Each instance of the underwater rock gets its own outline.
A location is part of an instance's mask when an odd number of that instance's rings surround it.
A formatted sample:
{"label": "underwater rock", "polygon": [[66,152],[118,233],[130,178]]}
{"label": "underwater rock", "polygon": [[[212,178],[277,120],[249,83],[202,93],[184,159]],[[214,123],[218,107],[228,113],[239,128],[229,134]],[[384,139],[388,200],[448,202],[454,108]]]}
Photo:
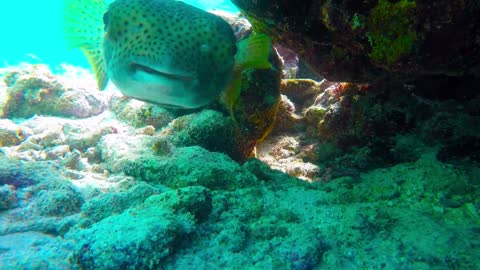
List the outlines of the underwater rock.
{"label": "underwater rock", "polygon": [[288,178],[289,176],[278,171],[273,169],[266,163],[262,161],[257,158],[249,158],[242,166],[242,167],[254,175],[261,181],[282,181],[282,178]]}
{"label": "underwater rock", "polygon": [[[318,91],[318,87],[316,87],[317,82],[312,80],[294,79],[282,79],[281,86],[281,93],[293,104],[294,103],[298,105],[303,105],[301,104],[308,101],[310,104],[315,97]],[[308,96],[308,98],[304,98],[303,95]],[[316,89],[312,91],[311,89]]]}
{"label": "underwater rock", "polygon": [[82,155],[80,151],[76,149],[74,149],[71,151],[66,153],[61,162],[61,165],[68,169],[80,171],[87,170],[85,169],[89,166],[87,162],[86,162],[82,159]]}
{"label": "underwater rock", "polygon": [[246,225],[240,222],[233,221],[223,226],[225,227],[214,237],[212,244],[216,246],[220,246],[226,251],[231,252],[235,252],[239,253],[244,249],[246,244],[247,238],[248,229]]}
{"label": "underwater rock", "polygon": [[444,162],[452,162],[454,163],[460,161],[472,161],[480,164],[480,136],[460,136],[447,143],[446,145],[442,146],[438,153],[437,157]]}
{"label": "underwater rock", "polygon": [[300,136],[284,136],[273,136],[258,146],[257,153],[260,159],[270,165],[271,168],[284,172],[291,176],[299,178],[304,180],[311,181],[317,178],[322,170],[318,166],[310,161],[316,162],[316,159],[308,159],[307,153],[309,153],[316,143],[312,142],[310,144],[300,145],[304,144],[306,140]]}
{"label": "underwater rock", "polygon": [[71,150],[69,146],[67,145],[60,145],[52,147],[50,150],[49,149],[46,153],[47,159],[51,160],[55,160],[64,158]]}
{"label": "underwater rock", "polygon": [[[411,144],[412,138],[427,139],[427,129],[433,129],[439,138],[460,139],[476,130],[476,125],[460,130],[458,125],[474,124],[478,116],[475,111],[446,123],[444,116],[460,115],[455,102],[435,102],[428,105],[404,89],[396,89],[394,101],[387,99],[379,87],[362,92],[357,84],[338,95],[330,95],[335,87],[318,94],[317,102],[306,111],[297,112],[302,124],[293,130],[275,133],[262,143],[272,145],[267,151],[273,161],[272,166],[310,181],[331,180],[327,183],[308,183],[271,168],[257,159],[249,159],[241,166],[224,154],[211,152],[197,146],[184,147],[171,142],[176,134],[145,134],[142,128],[121,125],[114,117],[103,123],[94,117],[84,120],[92,125],[91,129],[84,128],[80,119],[56,122],[57,118],[33,118],[28,121],[49,121],[48,128],[29,122],[20,123],[34,133],[28,137],[44,133],[31,142],[53,158],[48,161],[27,162],[15,160],[9,153],[20,146],[3,147],[0,156],[0,185],[15,193],[16,201],[11,207],[0,212],[0,268],[13,269],[34,265],[49,266],[53,269],[131,268],[191,269],[192,265],[202,269],[242,268],[275,269],[343,269],[353,265],[363,265],[368,268],[415,269],[419,267],[444,269],[454,265],[459,269],[478,269],[478,197],[478,168],[466,171],[464,167],[438,162],[435,150],[424,156],[424,143]],[[318,127],[323,114],[311,112],[313,107],[329,110],[343,99],[350,100],[361,116],[367,113],[365,108],[399,110],[415,119],[417,129],[380,138],[394,138],[388,149],[398,156],[397,160],[409,160],[413,162],[338,178],[333,177],[349,171],[344,162],[335,165],[347,156],[370,167],[369,152],[356,156],[333,138],[322,146]],[[78,161],[79,151],[67,144],[70,133],[95,133],[104,127],[114,128],[116,132],[101,135],[90,143],[77,143],[87,147],[80,157],[85,159],[89,152],[94,163],[90,171],[108,171],[101,178],[83,171],[85,179],[68,179],[71,170],[61,163],[67,154]],[[196,133],[206,134],[215,121],[229,123],[231,118],[210,110],[180,118],[189,123],[197,121]],[[290,94],[294,108],[315,102],[304,100],[300,90]],[[22,235],[37,240],[37,244],[20,245]],[[377,140],[379,149],[385,147],[385,141]],[[261,159],[264,144],[256,149]],[[204,130],[199,129],[202,123],[209,123]],[[464,260],[454,261],[458,253]],[[387,114],[389,122],[397,119]],[[359,132],[358,136],[374,136]],[[354,145],[358,140],[347,141]]]}
{"label": "underwater rock", "polygon": [[[113,173],[119,173],[129,171],[130,175],[136,176],[140,176],[143,168],[139,166],[137,172],[130,171],[129,168],[134,169],[138,160],[150,158],[155,159],[153,148],[154,144],[154,139],[150,136],[141,135],[131,136],[124,134],[110,134],[101,138],[100,142],[96,147],[100,154],[100,159],[105,165],[105,167]],[[168,152],[163,155],[169,154]]]}
{"label": "underwater rock", "polygon": [[286,132],[294,130],[301,124],[302,120],[302,115],[297,114],[297,110],[294,103],[289,100],[287,96],[281,94],[281,98],[277,115],[275,122],[275,125],[272,132],[274,134],[282,132]]}
{"label": "underwater rock", "polygon": [[8,209],[13,208],[16,206],[17,201],[16,190],[14,186],[10,185],[4,185],[0,186],[0,211]]}
{"label": "underwater rock", "polygon": [[197,146],[178,148],[169,159],[158,162],[157,168],[152,168],[150,179],[168,186],[177,188],[195,185],[199,185],[214,190],[223,189],[230,190],[251,185],[257,180],[255,176],[241,169],[241,167],[227,156],[223,154],[213,152],[209,152]]}
{"label": "underwater rock", "polygon": [[[395,121],[401,121],[405,118],[391,117],[388,113],[397,112],[397,106],[385,105],[374,99],[375,93],[382,93],[379,86],[374,91],[366,85],[340,83],[304,84],[308,81],[302,81],[307,94],[310,98],[305,102],[301,95],[302,91],[286,91],[298,105],[293,101],[293,106],[303,106],[303,110],[296,116],[301,124],[297,124],[295,129],[285,130],[279,130],[280,135],[282,131],[287,134],[298,139],[298,146],[281,143],[283,136],[275,136],[260,147],[261,151],[260,158],[273,166],[295,176],[317,181],[330,179],[343,175],[355,175],[371,166],[378,166],[378,163],[384,164],[392,162],[395,158],[384,144],[395,142],[394,133],[404,131],[407,126],[395,125]],[[302,84],[292,80],[292,89],[298,89]],[[313,92],[308,90],[313,86],[317,90]],[[285,164],[292,164],[292,168],[288,169]],[[391,129],[384,129],[391,125]],[[295,163],[290,159],[295,158]]]}
{"label": "underwater rock", "polygon": [[[382,201],[394,203],[399,207],[409,207],[410,201],[415,201],[419,202],[423,200],[428,201],[433,203],[419,203],[416,207],[418,210],[431,213],[435,218],[444,219],[456,219],[458,213],[453,213],[458,211],[466,215],[470,215],[469,204],[477,201],[479,190],[470,190],[471,184],[468,177],[466,177],[465,172],[456,171],[455,166],[439,162],[435,157],[435,152],[423,154],[417,161],[410,163],[404,163],[388,168],[377,169],[361,175],[359,179],[355,180],[350,177],[344,177],[334,182],[330,182],[325,185],[326,190],[337,190],[338,194],[332,199],[337,202],[347,202],[351,203],[360,202],[371,202]],[[422,181],[427,175],[430,177],[436,181]],[[350,196],[344,196],[347,192]],[[442,209],[439,213],[437,208]],[[473,215],[478,217],[478,213]],[[409,200],[405,200],[408,196]]]}
{"label": "underwater rock", "polygon": [[[480,269],[480,241],[478,236],[480,220],[480,117],[479,96],[474,95],[475,84],[467,83],[461,86],[472,86],[468,95],[452,93],[458,90],[448,83],[441,89],[429,79],[413,85],[386,81],[372,85],[305,80],[283,80],[280,84],[277,69],[264,74],[248,71],[244,74],[245,88],[232,116],[218,103],[204,110],[179,112],[116,96],[111,99],[110,110],[97,116],[81,119],[35,116],[29,119],[0,119],[0,139],[8,143],[0,145],[0,269],[351,269]],[[395,6],[412,2],[379,0],[384,5]],[[257,158],[247,158],[255,145]],[[9,75],[6,82],[14,84],[16,75]],[[369,3],[354,4],[352,0],[348,6],[353,8]],[[432,95],[430,87],[442,93]]]}
{"label": "underwater rock", "polygon": [[113,192],[108,192],[94,197],[82,206],[82,214],[91,222],[95,223],[109,216],[119,214],[129,208],[134,207],[144,202],[145,199],[155,194],[160,193],[160,189],[143,182],[140,182],[129,189]]}
{"label": "underwater rock", "polygon": [[[100,115],[99,117],[84,119],[86,120],[74,119],[68,120],[56,117],[50,117],[36,116],[21,122],[16,128],[16,135],[23,140],[17,145],[2,148],[3,153],[7,156],[11,158],[27,161],[34,161],[51,160],[71,169],[81,171],[87,170],[90,166],[87,162],[86,158],[90,157],[91,162],[95,159],[94,153],[87,154],[87,150],[95,146],[103,135],[118,132],[117,128],[123,127],[116,122],[108,119],[107,115]],[[6,125],[11,130],[13,127]],[[3,122],[11,120],[1,120]]]}
{"label": "underwater rock", "polygon": [[198,146],[182,147],[175,148],[168,146],[168,142],[161,138],[142,135],[131,136],[116,134],[103,136],[99,144],[102,159],[107,169],[114,173],[123,172],[128,175],[133,176],[148,182],[162,184],[174,188],[185,187],[195,185],[203,186],[210,189],[233,189],[252,184],[257,180],[255,176],[241,169],[239,165],[224,154],[208,151]]}
{"label": "underwater rock", "polygon": [[[225,153],[235,160],[242,161],[249,157],[257,141],[266,135],[273,123],[267,121],[272,121],[276,113],[272,111],[273,115],[266,115],[261,114],[255,115],[250,115],[247,121],[251,121],[252,125],[254,120],[258,125],[251,129],[244,127],[247,123],[238,121],[234,122],[230,116],[226,116],[217,111],[211,110],[203,110],[198,113],[191,114],[183,116],[177,118],[162,131],[162,134],[167,136],[168,140],[178,146],[193,146],[198,145],[210,151]],[[262,115],[266,118],[260,119]],[[263,122],[258,123],[259,119]],[[270,109],[275,110],[275,108]]]}
{"label": "underwater rock", "polygon": [[4,74],[3,78],[8,87],[6,99],[1,117],[11,118],[16,117],[20,117],[27,118],[36,115],[45,115],[84,118],[102,113],[107,107],[107,100],[106,95],[94,89],[72,88],[63,83],[59,76],[52,74],[48,67],[43,65],[27,65],[19,69],[10,71]]}
{"label": "underwater rock", "polygon": [[[276,163],[288,157],[280,153],[289,153],[292,148],[299,164],[303,160],[305,169],[309,162],[322,168],[315,179],[325,181],[344,175],[356,176],[362,171],[391,164],[414,161],[429,148],[439,148],[438,157],[441,161],[478,163],[480,159],[479,112],[470,104],[478,98],[446,93],[458,90],[449,84],[437,89],[446,97],[433,99],[416,95],[427,92],[429,86],[420,83],[412,85],[399,85],[396,80],[369,85],[365,84],[337,83],[325,81],[319,83],[306,80],[283,80],[282,85],[283,96],[274,133],[265,143],[259,145],[259,158],[276,168],[283,167],[283,171],[296,175],[293,170],[286,170],[285,165]],[[302,149],[292,146],[282,146],[281,138],[285,135],[300,138]]]}
{"label": "underwater rock", "polygon": [[50,172],[47,172],[46,167],[49,169],[51,168],[51,164],[40,163],[28,164],[22,163],[21,161],[8,158],[4,156],[0,155],[0,185],[9,185],[13,186],[17,189],[37,184],[43,177],[49,177]]}
{"label": "underwater rock", "polygon": [[309,112],[310,108],[309,107],[313,105],[316,98],[322,94],[327,88],[334,83],[324,80],[319,82],[309,79],[283,79],[281,83],[281,92],[282,94],[277,117],[273,133],[276,134],[283,132],[291,133],[295,131],[303,130],[306,128],[305,124],[309,123],[308,119],[311,113]]}
{"label": "underwater rock", "polygon": [[178,146],[191,146],[198,145],[210,151],[223,152],[228,154],[231,156],[239,153],[241,150],[240,145],[236,144],[235,139],[236,128],[232,120],[229,116],[225,116],[220,112],[212,110],[202,110],[201,112],[184,116],[178,117],[162,131],[162,134],[167,135],[172,143]]}
{"label": "underwater rock", "polygon": [[73,252],[73,261],[83,269],[117,269],[122,267],[144,269],[156,268],[164,259],[175,251],[175,247],[179,245],[184,237],[193,230],[194,222],[192,216],[175,214],[164,208],[153,206],[148,207],[132,208],[118,215],[109,216],[88,228],[70,231],[65,237],[66,241],[71,241]]}
{"label": "underwater rock", "polygon": [[[327,88],[319,97],[317,97],[311,109],[307,109],[310,121],[317,119],[317,129],[323,139],[340,139],[343,133],[355,134],[357,137],[364,136],[363,130],[353,130],[354,124],[351,122],[363,117],[357,113],[356,108],[352,103],[356,103],[355,98],[359,98],[362,91],[361,86],[352,84],[340,83]],[[364,123],[356,123],[356,127]],[[326,109],[324,111],[318,110],[318,108]],[[372,114],[375,111],[370,110]],[[379,116],[381,116],[379,111]]]}
{"label": "underwater rock", "polygon": [[480,6],[476,0],[460,1],[443,0],[439,1],[411,0],[391,1],[383,0],[362,2],[354,4],[350,1],[339,0],[323,1],[300,1],[290,0],[281,2],[266,0],[233,0],[233,2],[251,22],[255,30],[268,33],[277,42],[293,50],[313,68],[329,81],[372,82],[390,75],[406,79],[426,75],[439,75],[462,76],[469,75],[480,76],[480,66],[479,19]]}
{"label": "underwater rock", "polygon": [[82,126],[65,123],[63,126],[62,133],[66,134],[65,139],[65,143],[69,145],[71,149],[76,149],[83,152],[88,148],[96,146],[102,137],[108,134],[113,134],[117,132],[117,130],[114,125],[108,124],[100,126]]}
{"label": "underwater rock", "polygon": [[[308,217],[312,198],[320,199],[323,195],[314,191],[308,195],[291,180],[284,174],[269,169],[263,173],[272,175],[271,180],[265,185],[234,190],[227,193],[213,192],[214,211],[207,221],[205,229],[215,232],[207,237],[197,233],[192,239],[194,245],[177,251],[174,258],[167,261],[168,269],[183,269],[192,264],[215,269],[222,265],[230,265],[234,262],[240,268],[250,267],[265,269],[291,269],[298,264],[298,270],[305,266],[309,269],[320,264],[322,254],[330,250],[326,246],[319,230],[307,224],[312,221]],[[288,210],[295,204],[301,205],[303,210],[297,211]],[[255,165],[256,161],[246,162],[260,170],[265,170]],[[212,258],[208,260],[199,260],[199,258]],[[295,183],[302,183],[295,180]]]}
{"label": "underwater rock", "polygon": [[7,269],[72,269],[69,260],[71,251],[62,242],[63,240],[47,233],[42,233],[31,231],[30,232],[18,233],[14,233],[0,236],[0,269]]}
{"label": "underwater rock", "polygon": [[240,13],[236,13],[236,14],[219,10],[211,10],[209,12],[221,18],[230,24],[234,32],[235,36],[237,40],[241,40],[249,36],[252,32],[252,26],[248,20]]}
{"label": "underwater rock", "polygon": [[[442,110],[435,110],[435,113],[430,113],[431,117],[425,121],[422,125],[418,127],[419,131],[419,138],[423,140],[430,140],[430,143],[437,143],[440,147],[437,156],[441,162],[458,163],[465,162],[480,164],[480,115],[474,111],[470,112],[466,110],[464,105],[457,102],[452,102],[451,100],[434,102],[428,105],[428,110],[434,110],[434,106],[442,108]],[[420,99],[422,103],[426,100]]]}
{"label": "underwater rock", "polygon": [[324,91],[328,87],[333,83],[324,80],[320,82],[309,79],[284,79],[281,83],[281,93],[287,96],[291,101],[295,103],[298,108],[298,111],[301,112],[305,109],[312,105],[316,97]]}
{"label": "underwater rock", "polygon": [[174,119],[174,114],[163,108],[159,106],[128,98],[122,96],[114,95],[111,100],[109,109],[116,114],[117,118],[122,121],[126,123],[135,127],[142,127],[148,125],[150,125],[157,129],[164,127]]}
{"label": "underwater rock", "polygon": [[80,212],[81,207],[84,201],[80,194],[72,187],[65,186],[58,189],[49,188],[44,190],[38,190],[31,202],[29,206],[30,214],[36,214],[42,216],[49,216],[62,217],[72,215]]}
{"label": "underwater rock", "polygon": [[[453,147],[457,149],[470,149],[460,155],[464,157],[469,156],[471,161],[478,160],[478,148],[475,143],[478,139],[480,118],[474,113],[465,112],[461,100],[436,100],[426,99],[413,94],[417,90],[389,83],[369,86],[345,84],[334,85],[317,98],[314,106],[323,108],[324,112],[317,115],[317,120],[309,119],[316,123],[316,134],[325,142],[332,142],[339,147],[340,152],[352,152],[348,159],[336,160],[337,165],[344,163],[343,167],[355,167],[360,168],[368,164],[381,166],[398,162],[414,161],[419,157],[419,153],[429,147],[440,147],[444,149],[455,141],[462,141],[466,147]],[[457,156],[451,153],[446,156]],[[361,160],[362,155],[367,162]]]}
{"label": "underwater rock", "polygon": [[153,126],[149,125],[150,126],[147,126],[143,128],[138,129],[136,132],[136,134],[152,136],[155,135],[156,130],[155,129]]}
{"label": "underwater rock", "polygon": [[[315,269],[315,266],[320,264],[323,256],[331,247],[325,242],[320,232],[310,228],[307,233],[302,233],[304,228],[294,228],[291,233],[294,233],[300,236],[294,240],[292,239],[290,243],[284,243],[284,248],[277,251],[279,256],[282,256],[292,269]],[[305,243],[301,245],[295,245],[299,242]],[[285,248],[289,246],[293,248]]]}
{"label": "underwater rock", "polygon": [[[257,153],[259,158],[274,168],[299,178],[310,181],[317,179],[318,176],[325,173],[317,166],[318,158],[318,146],[320,143],[317,136],[315,135],[318,123],[323,119],[326,109],[315,105],[315,100],[323,95],[328,88],[336,84],[325,80],[319,82],[309,79],[283,79],[281,85],[282,94],[276,121],[271,136],[257,146]],[[286,142],[295,141],[293,145]]]}
{"label": "underwater rock", "polygon": [[7,87],[3,79],[3,73],[4,72],[0,71],[0,115],[4,115],[3,111],[4,105],[6,101],[7,92],[6,91]]}
{"label": "underwater rock", "polygon": [[212,196],[209,190],[201,186],[190,186],[187,187],[165,192],[159,195],[150,196],[150,197],[146,199],[144,205],[148,207],[150,206],[155,207],[166,207],[174,211],[174,213],[191,213],[199,223],[206,220],[212,211]]}
{"label": "underwater rock", "polygon": [[10,146],[14,146],[19,144],[26,139],[24,138],[28,136],[32,133],[28,128],[22,127],[16,124],[12,121],[8,119],[0,119],[0,147]]}
{"label": "underwater rock", "polygon": [[282,77],[285,79],[292,79],[296,78],[296,77],[298,70],[299,59],[296,53],[289,49],[281,45],[276,44],[274,47],[281,60],[283,68],[282,73]]}
{"label": "underwater rock", "polygon": [[[51,162],[40,161],[36,162],[26,162],[0,157],[0,186],[7,187],[15,193],[9,193],[10,202],[16,202],[10,205],[12,208],[7,211],[2,212],[0,227],[0,234],[6,234],[33,231],[57,235],[64,234],[72,226],[78,222],[78,214],[84,201],[83,196],[64,175],[65,171],[55,165]],[[2,195],[9,195],[4,190],[2,190]]]}

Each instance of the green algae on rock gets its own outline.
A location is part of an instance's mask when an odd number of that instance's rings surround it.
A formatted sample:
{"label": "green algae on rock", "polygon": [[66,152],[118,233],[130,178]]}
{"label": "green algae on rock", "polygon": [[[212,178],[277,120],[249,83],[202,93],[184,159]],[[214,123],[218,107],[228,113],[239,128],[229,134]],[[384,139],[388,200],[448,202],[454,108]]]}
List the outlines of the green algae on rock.
{"label": "green algae on rock", "polygon": [[106,269],[119,267],[123,265],[141,268],[155,268],[166,257],[173,253],[180,240],[193,230],[193,222],[191,215],[174,214],[166,208],[151,206],[139,208],[131,208],[119,215],[110,216],[94,224],[90,228],[82,230],[73,230],[66,235],[66,241],[72,241],[73,253],[73,260],[77,266],[86,269],[102,268]]}
{"label": "green algae on rock", "polygon": [[189,213],[193,215],[196,221],[201,222],[205,221],[208,218],[212,211],[212,195],[210,190],[202,186],[189,186],[187,187],[165,192],[161,194],[148,197],[143,204],[147,207],[149,206],[158,207],[164,207],[172,210],[176,213]]}
{"label": "green algae on rock", "polygon": [[210,152],[198,146],[180,147],[173,149],[167,155],[159,154],[151,148],[157,139],[151,136],[139,135],[133,137],[117,134],[105,135],[98,145],[100,146],[102,159],[108,169],[114,173],[118,173],[123,172],[128,175],[141,179],[148,182],[160,184],[173,188],[178,188],[196,185],[200,185],[214,190],[219,189],[231,190],[239,187],[243,187],[253,183],[255,177],[246,171],[242,170],[239,164],[234,161],[225,154]]}
{"label": "green algae on rock", "polygon": [[416,19],[415,15],[416,9],[416,5],[415,0],[404,0],[392,3],[387,0],[380,0],[376,6],[371,10],[368,19],[367,26],[370,31],[366,33],[372,47],[371,58],[376,64],[381,65],[392,66],[403,57],[408,56],[412,51],[416,38]]}
{"label": "green algae on rock", "polygon": [[399,77],[403,79],[433,75],[466,76],[480,76],[480,60],[478,37],[478,15],[480,7],[475,0],[459,1],[443,0],[439,1],[417,0],[408,0],[390,1],[386,0],[366,1],[356,3],[344,0],[298,1],[290,0],[278,2],[267,0],[232,0],[259,30],[272,35],[273,40],[295,51],[316,71],[331,81],[358,82],[362,83],[373,82],[388,77]]}

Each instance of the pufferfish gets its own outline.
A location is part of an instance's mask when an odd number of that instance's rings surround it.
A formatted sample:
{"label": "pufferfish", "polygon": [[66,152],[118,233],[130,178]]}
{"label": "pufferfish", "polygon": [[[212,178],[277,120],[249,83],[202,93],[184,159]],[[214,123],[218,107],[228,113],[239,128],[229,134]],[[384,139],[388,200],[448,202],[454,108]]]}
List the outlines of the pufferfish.
{"label": "pufferfish", "polygon": [[108,5],[105,0],[65,0],[65,34],[70,47],[81,49],[87,58],[94,72],[99,89],[104,89],[109,79],[126,96],[136,99],[169,107],[184,108],[197,108],[208,104],[219,96],[231,113],[234,105],[240,94],[241,72],[247,68],[268,69],[272,67],[268,60],[271,45],[269,37],[261,34],[252,36],[237,43],[234,33],[229,24],[219,17],[180,1],[170,0],[117,0]]}

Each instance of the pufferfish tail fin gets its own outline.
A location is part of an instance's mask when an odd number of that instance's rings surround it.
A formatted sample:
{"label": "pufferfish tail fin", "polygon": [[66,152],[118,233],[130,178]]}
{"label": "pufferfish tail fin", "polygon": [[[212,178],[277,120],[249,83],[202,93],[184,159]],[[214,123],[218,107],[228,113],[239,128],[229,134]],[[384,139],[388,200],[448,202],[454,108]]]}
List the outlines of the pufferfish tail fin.
{"label": "pufferfish tail fin", "polygon": [[68,46],[71,48],[78,48],[82,50],[93,70],[97,81],[98,88],[102,90],[105,89],[108,79],[104,57],[103,58],[102,46],[104,31],[103,17],[107,10],[108,6],[105,0],[66,0],[64,4],[64,31]]}
{"label": "pufferfish tail fin", "polygon": [[235,64],[232,76],[232,81],[227,89],[223,92],[223,101],[227,107],[234,121],[233,107],[237,102],[239,98],[241,90],[241,75],[242,71],[252,68],[255,69],[270,69],[272,66],[268,59],[271,47],[271,42],[269,37],[264,34],[256,34],[239,42],[238,49],[235,59]]}

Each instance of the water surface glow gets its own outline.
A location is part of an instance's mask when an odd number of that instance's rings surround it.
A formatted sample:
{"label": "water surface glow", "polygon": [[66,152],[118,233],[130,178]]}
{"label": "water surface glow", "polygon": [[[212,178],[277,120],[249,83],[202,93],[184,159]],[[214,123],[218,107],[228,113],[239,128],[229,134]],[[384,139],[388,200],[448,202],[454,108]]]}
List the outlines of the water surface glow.
{"label": "water surface glow", "polygon": [[[62,16],[64,0],[41,1],[35,0],[27,0],[23,1],[4,1],[0,10],[0,23],[2,26],[2,38],[0,44],[0,67],[4,67],[16,65],[22,62],[48,64],[53,68],[63,63],[67,63],[78,66],[89,68],[88,62],[78,49],[68,49],[63,35],[62,22]],[[218,9],[233,12],[239,11],[229,0],[185,0],[185,2],[206,10]]]}

